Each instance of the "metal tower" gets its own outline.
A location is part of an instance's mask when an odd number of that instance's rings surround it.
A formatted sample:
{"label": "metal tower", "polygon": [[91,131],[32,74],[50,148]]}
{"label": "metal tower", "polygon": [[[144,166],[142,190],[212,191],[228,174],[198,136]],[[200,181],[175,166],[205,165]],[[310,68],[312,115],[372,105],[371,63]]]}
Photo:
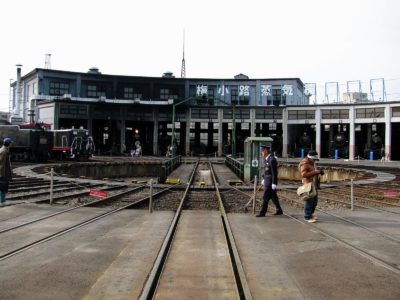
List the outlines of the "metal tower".
{"label": "metal tower", "polygon": [[184,53],[185,45],[185,30],[183,33],[183,55],[181,69],[181,78],[186,78],[185,61]]}
{"label": "metal tower", "polygon": [[45,64],[44,68],[47,69],[51,69],[51,54],[45,54]]}
{"label": "metal tower", "polygon": [[375,101],[383,102],[387,100],[386,91],[385,82],[384,78],[379,78],[377,79],[370,79],[370,92],[373,103]]}

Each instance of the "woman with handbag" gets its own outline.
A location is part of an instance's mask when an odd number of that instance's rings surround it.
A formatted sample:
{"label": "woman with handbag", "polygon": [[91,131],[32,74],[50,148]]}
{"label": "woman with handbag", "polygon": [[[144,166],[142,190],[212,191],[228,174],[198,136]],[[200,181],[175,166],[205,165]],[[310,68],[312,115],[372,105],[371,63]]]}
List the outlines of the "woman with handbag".
{"label": "woman with handbag", "polygon": [[0,149],[0,202],[0,206],[5,206],[6,198],[6,193],[8,192],[8,188],[9,182],[12,178],[12,173],[11,168],[10,157],[9,148],[13,141],[9,138],[5,138],[3,141],[3,145]]}
{"label": "woman with handbag", "polygon": [[311,183],[314,186],[312,187],[315,191],[315,196],[312,197],[304,202],[304,220],[310,223],[314,223],[318,220],[314,215],[315,210],[318,202],[318,195],[317,191],[320,184],[319,175],[323,175],[323,170],[317,169],[314,162],[319,160],[317,151],[311,150],[308,153],[307,157],[302,160],[299,165],[299,169],[301,174],[303,184]]}

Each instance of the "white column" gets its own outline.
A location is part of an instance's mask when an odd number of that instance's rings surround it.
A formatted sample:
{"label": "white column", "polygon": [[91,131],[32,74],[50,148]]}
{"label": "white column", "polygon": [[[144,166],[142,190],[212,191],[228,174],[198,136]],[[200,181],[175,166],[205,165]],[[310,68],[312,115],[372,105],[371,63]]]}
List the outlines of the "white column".
{"label": "white column", "polygon": [[391,127],[392,129],[391,122],[391,108],[389,104],[386,104],[385,109],[385,154],[388,160],[392,159],[391,158]]}
{"label": "white column", "polygon": [[158,138],[159,134],[158,129],[159,125],[158,118],[158,112],[157,108],[154,108],[153,111],[154,128],[153,129],[153,155],[157,156],[158,155],[160,154],[158,150]]}
{"label": "white column", "polygon": [[123,153],[127,148],[126,149],[125,138],[126,129],[125,122],[125,118],[123,118],[119,121],[121,122],[120,131],[120,141],[121,139],[120,148],[120,152]]}
{"label": "white column", "polygon": [[282,157],[287,157],[288,155],[288,121],[287,123],[288,117],[288,113],[287,108],[284,108],[282,112],[282,141],[283,145],[282,152]]}
{"label": "white column", "polygon": [[218,156],[222,156],[223,154],[223,136],[222,132],[223,122],[222,124],[223,116],[223,109],[218,109],[218,122],[219,126],[218,133]]}
{"label": "white column", "polygon": [[186,129],[185,136],[186,134],[185,145],[185,153],[186,155],[190,155],[190,129],[191,119],[190,117],[191,113],[191,109],[187,109],[186,112]]}
{"label": "white column", "polygon": [[316,139],[315,143],[316,145],[316,149],[317,153],[321,156],[321,111],[320,107],[317,107],[316,110],[315,115],[316,125]]}
{"label": "white column", "polygon": [[[89,134],[92,135],[93,135],[93,120],[92,115],[93,117],[92,110],[93,112],[92,107],[92,105],[88,104],[87,107],[87,118],[88,116],[87,125],[87,129],[89,130]],[[57,118],[58,120],[58,117]]]}
{"label": "white column", "polygon": [[355,158],[355,120],[354,115],[355,117],[354,110],[354,106],[350,106],[349,113],[349,120],[350,124],[349,129],[349,160],[354,160]]}
{"label": "white column", "polygon": [[251,123],[250,132],[250,136],[253,137],[255,136],[255,128],[256,130],[255,123],[255,109],[250,109],[250,117]]}

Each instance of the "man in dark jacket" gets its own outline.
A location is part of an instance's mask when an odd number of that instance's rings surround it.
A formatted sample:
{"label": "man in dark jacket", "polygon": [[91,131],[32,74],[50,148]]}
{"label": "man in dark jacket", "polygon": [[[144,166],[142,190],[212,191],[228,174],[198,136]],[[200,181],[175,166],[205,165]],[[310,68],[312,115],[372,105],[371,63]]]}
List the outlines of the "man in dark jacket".
{"label": "man in dark jacket", "polygon": [[0,149],[0,202],[0,206],[4,206],[5,205],[6,197],[6,193],[8,192],[8,188],[9,182],[12,178],[12,177],[9,148],[13,141],[9,138],[5,138],[3,141],[3,145]]}
{"label": "man in dark jacket", "polygon": [[262,207],[260,213],[255,217],[265,217],[268,207],[268,203],[271,198],[276,207],[276,211],[274,215],[279,215],[283,214],[282,208],[281,208],[277,194],[278,170],[277,161],[275,157],[269,152],[272,150],[265,145],[261,145],[261,149],[264,160],[264,170],[263,179],[264,191],[263,202]]}

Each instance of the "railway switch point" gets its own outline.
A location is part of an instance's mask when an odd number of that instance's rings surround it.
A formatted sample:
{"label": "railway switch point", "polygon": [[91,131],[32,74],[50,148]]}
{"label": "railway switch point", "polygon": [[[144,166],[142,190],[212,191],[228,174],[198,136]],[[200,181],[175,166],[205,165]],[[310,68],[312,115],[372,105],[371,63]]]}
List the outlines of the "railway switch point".
{"label": "railway switch point", "polygon": [[167,178],[165,182],[167,184],[180,184],[180,179],[178,178]]}
{"label": "railway switch point", "polygon": [[244,183],[240,180],[227,180],[228,184],[231,185],[241,185]]}

